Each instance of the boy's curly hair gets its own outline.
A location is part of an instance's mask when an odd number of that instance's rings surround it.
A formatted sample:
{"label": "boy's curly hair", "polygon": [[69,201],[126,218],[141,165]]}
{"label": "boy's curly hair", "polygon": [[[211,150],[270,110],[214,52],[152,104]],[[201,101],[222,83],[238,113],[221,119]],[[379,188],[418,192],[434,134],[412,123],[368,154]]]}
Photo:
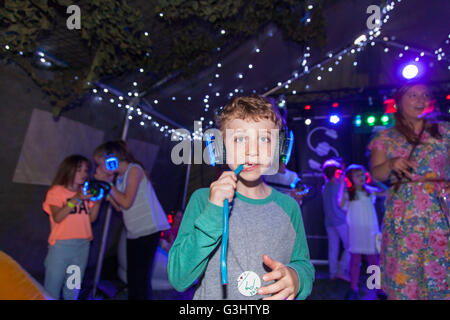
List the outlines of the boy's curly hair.
{"label": "boy's curly hair", "polygon": [[221,110],[216,117],[216,126],[221,130],[223,130],[226,122],[233,119],[240,119],[244,120],[249,119],[256,121],[263,119],[271,120],[280,130],[283,122],[280,114],[272,101],[268,98],[257,95],[249,95],[251,96],[236,97]]}

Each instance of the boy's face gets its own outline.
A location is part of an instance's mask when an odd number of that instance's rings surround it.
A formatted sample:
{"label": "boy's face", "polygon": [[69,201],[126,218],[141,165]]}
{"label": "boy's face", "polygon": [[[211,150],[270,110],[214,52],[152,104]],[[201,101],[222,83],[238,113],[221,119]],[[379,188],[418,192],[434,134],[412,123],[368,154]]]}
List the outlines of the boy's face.
{"label": "boy's face", "polygon": [[[244,164],[244,168],[240,175],[244,180],[253,181],[259,179],[262,174],[266,174],[272,168],[279,130],[275,123],[270,120],[264,119],[257,121],[250,119],[233,119],[226,122],[223,133],[227,157],[226,162],[230,169],[235,170],[240,164]],[[275,163],[278,164],[278,158]]]}

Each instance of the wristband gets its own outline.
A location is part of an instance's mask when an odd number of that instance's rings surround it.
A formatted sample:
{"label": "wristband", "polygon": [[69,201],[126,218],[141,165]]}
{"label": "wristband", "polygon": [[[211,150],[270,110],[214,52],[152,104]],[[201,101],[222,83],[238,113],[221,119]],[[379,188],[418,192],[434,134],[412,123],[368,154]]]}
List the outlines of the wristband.
{"label": "wristband", "polygon": [[74,207],[75,209],[76,205],[69,201],[67,201],[67,206],[68,206],[73,209]]}

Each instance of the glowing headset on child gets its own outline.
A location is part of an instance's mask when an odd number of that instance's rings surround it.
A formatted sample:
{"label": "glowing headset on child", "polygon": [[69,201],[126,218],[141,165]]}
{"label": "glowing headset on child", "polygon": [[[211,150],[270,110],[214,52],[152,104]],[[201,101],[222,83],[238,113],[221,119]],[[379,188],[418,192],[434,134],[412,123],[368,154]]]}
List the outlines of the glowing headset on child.
{"label": "glowing headset on child", "polygon": [[119,165],[119,161],[117,157],[115,155],[113,150],[109,144],[106,145],[105,158],[105,165],[107,170],[112,171],[116,170],[117,169]]}
{"label": "glowing headset on child", "polygon": [[[371,177],[369,172],[365,171],[364,167],[363,167],[359,165],[350,165],[345,171],[339,170],[341,169],[336,170],[335,175],[335,176],[338,180],[342,174],[347,175],[347,172],[350,170],[359,170],[364,171],[365,181],[365,183],[372,183],[373,181],[372,177]],[[348,188],[350,188],[354,185],[348,177],[345,177],[345,181]]]}

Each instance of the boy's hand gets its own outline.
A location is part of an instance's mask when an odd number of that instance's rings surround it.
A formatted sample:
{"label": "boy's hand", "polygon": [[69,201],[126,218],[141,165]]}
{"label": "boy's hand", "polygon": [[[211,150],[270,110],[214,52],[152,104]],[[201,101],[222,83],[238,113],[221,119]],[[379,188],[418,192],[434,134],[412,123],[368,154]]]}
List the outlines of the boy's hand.
{"label": "boy's hand", "polygon": [[228,199],[230,203],[233,199],[236,187],[237,179],[236,174],[232,171],[228,171],[223,173],[218,179],[211,184],[210,189],[209,201],[214,204],[218,206],[223,207],[223,200]]}
{"label": "boy's hand", "polygon": [[277,281],[267,286],[262,287],[258,290],[258,294],[265,295],[270,294],[274,294],[270,297],[267,297],[262,300],[293,300],[297,294],[299,287],[299,280],[296,272],[291,268],[286,266],[280,262],[276,261],[272,259],[267,255],[263,255],[263,263],[273,270],[263,276],[263,281],[270,281],[275,280]]}

